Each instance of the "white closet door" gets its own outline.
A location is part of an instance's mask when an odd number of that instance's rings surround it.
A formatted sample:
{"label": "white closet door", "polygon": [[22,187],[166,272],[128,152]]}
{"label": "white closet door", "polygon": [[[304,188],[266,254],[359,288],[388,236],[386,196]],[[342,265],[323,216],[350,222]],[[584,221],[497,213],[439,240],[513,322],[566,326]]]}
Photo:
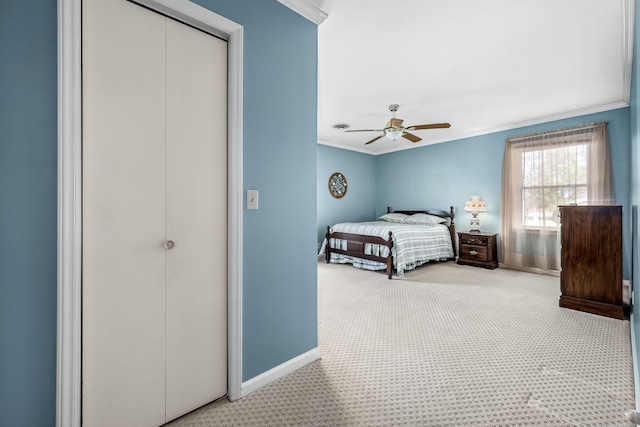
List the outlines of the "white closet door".
{"label": "white closet door", "polygon": [[227,270],[226,232],[227,228],[227,133],[227,77],[227,43],[209,35],[171,20],[167,21],[167,239],[175,242],[174,248],[167,251],[167,420],[175,418],[226,394],[227,386],[227,312],[226,308]]}
{"label": "white closet door", "polygon": [[[83,389],[83,425],[88,426],[158,426],[227,393],[226,256],[227,252],[226,43],[213,37],[124,0],[83,0]],[[168,239],[176,243],[172,249],[164,249]]]}
{"label": "white closet door", "polygon": [[164,39],[166,18],[124,1],[84,0],[83,5],[83,366],[83,420],[85,426],[156,426],[164,423],[165,393],[165,295],[164,291],[165,275],[163,242],[165,229],[165,91],[165,52]]}

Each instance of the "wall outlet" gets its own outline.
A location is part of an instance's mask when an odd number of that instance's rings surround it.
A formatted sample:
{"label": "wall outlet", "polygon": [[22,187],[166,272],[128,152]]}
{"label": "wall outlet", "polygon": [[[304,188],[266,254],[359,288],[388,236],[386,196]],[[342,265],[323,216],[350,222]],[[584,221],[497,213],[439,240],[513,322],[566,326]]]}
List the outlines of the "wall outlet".
{"label": "wall outlet", "polygon": [[247,190],[247,199],[246,203],[248,211],[249,210],[257,210],[258,208],[258,190]]}
{"label": "wall outlet", "polygon": [[631,284],[630,280],[625,280],[623,279],[622,283],[622,287],[623,303],[627,305],[631,305],[632,301],[632,291]]}

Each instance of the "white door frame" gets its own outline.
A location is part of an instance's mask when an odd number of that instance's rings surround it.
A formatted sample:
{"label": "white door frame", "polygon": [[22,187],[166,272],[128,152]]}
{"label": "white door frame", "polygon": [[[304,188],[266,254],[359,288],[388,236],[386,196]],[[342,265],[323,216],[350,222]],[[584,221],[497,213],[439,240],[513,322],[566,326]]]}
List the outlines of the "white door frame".
{"label": "white door frame", "polygon": [[[82,101],[81,46],[81,0],[58,0],[58,187],[57,304],[56,427],[81,427],[81,327],[82,199]],[[243,108],[243,27],[187,0],[130,0],[146,7],[223,39],[228,42],[228,277],[228,399],[233,400],[241,398],[242,374],[242,226],[243,202],[242,196],[243,154],[242,114]]]}

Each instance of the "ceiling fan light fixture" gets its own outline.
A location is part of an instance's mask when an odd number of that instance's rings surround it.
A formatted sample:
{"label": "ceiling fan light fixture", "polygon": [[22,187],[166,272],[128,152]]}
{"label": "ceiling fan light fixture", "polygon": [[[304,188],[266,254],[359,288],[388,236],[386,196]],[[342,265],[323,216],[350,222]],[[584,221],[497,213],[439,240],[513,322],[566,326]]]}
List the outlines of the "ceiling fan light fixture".
{"label": "ceiling fan light fixture", "polygon": [[405,130],[401,129],[388,129],[390,130],[385,130],[385,136],[389,139],[393,141],[395,141],[399,138],[401,137]]}
{"label": "ceiling fan light fixture", "polygon": [[[365,143],[366,146],[386,136],[390,141],[395,141],[402,137],[414,143],[416,143],[422,140],[421,138],[407,131],[443,128],[450,128],[450,123],[438,123],[408,126],[403,125],[404,120],[395,117],[395,113],[398,109],[398,104],[393,104],[388,107],[392,111],[393,117],[387,123],[384,128],[370,129],[344,130],[347,132],[378,132],[378,136]],[[338,128],[341,124],[334,125],[334,128]]]}

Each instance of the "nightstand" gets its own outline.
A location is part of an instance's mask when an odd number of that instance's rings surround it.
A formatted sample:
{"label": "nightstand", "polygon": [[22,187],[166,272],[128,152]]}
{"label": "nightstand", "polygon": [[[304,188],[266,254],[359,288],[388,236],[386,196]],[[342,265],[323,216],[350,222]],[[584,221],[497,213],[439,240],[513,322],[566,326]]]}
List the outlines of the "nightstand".
{"label": "nightstand", "polygon": [[459,246],[459,256],[457,262],[458,264],[475,266],[493,269],[498,268],[497,251],[497,234],[482,233],[458,232]]}

